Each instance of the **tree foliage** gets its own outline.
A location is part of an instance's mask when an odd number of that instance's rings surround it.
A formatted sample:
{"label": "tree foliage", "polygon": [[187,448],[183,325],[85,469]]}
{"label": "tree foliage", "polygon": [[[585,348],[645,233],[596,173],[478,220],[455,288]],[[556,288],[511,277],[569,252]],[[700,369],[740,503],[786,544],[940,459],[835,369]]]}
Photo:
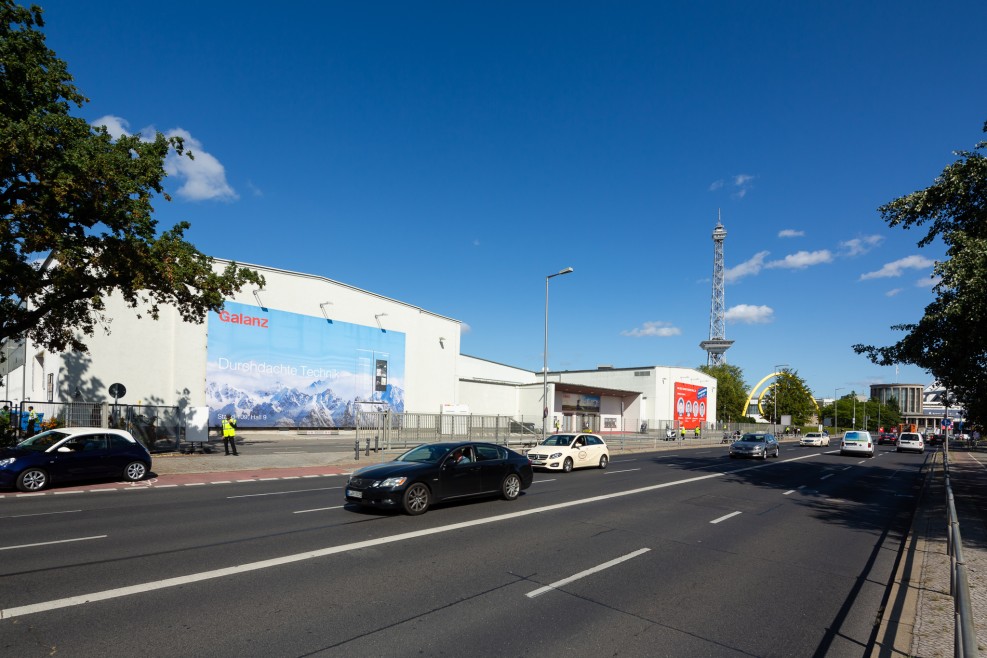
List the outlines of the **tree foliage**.
{"label": "tree foliage", "polygon": [[[896,398],[891,398],[884,404],[875,398],[865,401],[858,400],[856,392],[852,392],[838,399],[833,405],[826,405],[821,410],[822,417],[832,419],[839,427],[861,429],[877,432],[881,426],[891,431],[902,422],[901,414]],[[854,418],[857,422],[854,428]]]}
{"label": "tree foliage", "polygon": [[716,366],[700,366],[696,369],[717,379],[717,403],[716,412],[718,420],[724,422],[740,422],[747,395],[747,385],[744,380],[742,369],[737,366],[724,363]]}
{"label": "tree foliage", "polygon": [[889,226],[907,229],[922,227],[928,230],[918,243],[921,248],[940,238],[947,247],[946,260],[935,263],[934,274],[941,278],[933,289],[936,295],[934,301],[925,308],[923,317],[915,324],[896,325],[891,328],[906,332],[905,337],[893,345],[885,347],[857,344],[852,348],[878,365],[910,363],[926,369],[965,406],[969,419],[982,424],[987,418],[987,357],[987,253],[987,143],[982,140],[973,151],[956,152],[960,159],[947,166],[930,187],[896,199],[878,209]]}
{"label": "tree foliage", "polygon": [[[780,422],[781,416],[791,415],[793,425],[800,426],[807,424],[817,413],[816,407],[812,393],[805,382],[798,374],[796,370],[787,368],[779,371],[784,374],[778,376],[768,391],[763,397],[761,408],[765,416],[771,418],[776,423]],[[774,404],[777,397],[777,410]]]}
{"label": "tree foliage", "polygon": [[94,127],[69,112],[89,101],[75,87],[66,65],[44,42],[42,11],[36,6],[26,9],[8,0],[0,0],[0,342],[24,335],[50,351],[85,350],[84,336],[93,336],[96,325],[109,326],[104,313],[106,296],[119,293],[130,307],[157,319],[160,305],[174,305],[186,321],[202,322],[209,311],[222,309],[223,300],[248,282],[264,285],[262,276],[231,262],[221,274],[213,271],[213,262],[183,238],[190,224],[183,222],[161,232],[152,216],[152,198],[163,194],[164,160],[171,149],[189,158],[181,138],[124,136],[114,140],[103,127]]}

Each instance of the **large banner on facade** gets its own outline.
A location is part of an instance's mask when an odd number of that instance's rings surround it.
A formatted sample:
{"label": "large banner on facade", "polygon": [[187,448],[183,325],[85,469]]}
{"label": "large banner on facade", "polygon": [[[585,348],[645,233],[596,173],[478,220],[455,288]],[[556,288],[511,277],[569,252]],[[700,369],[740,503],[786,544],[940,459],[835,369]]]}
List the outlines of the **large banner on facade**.
{"label": "large banner on facade", "polygon": [[227,302],[223,311],[208,315],[206,390],[212,424],[222,415],[234,414],[240,427],[327,427],[354,426],[358,411],[404,410],[405,333],[236,303]]}
{"label": "large banner on facade", "polygon": [[681,428],[692,429],[706,422],[707,412],[707,387],[679,382],[674,382],[675,404],[675,419]]}

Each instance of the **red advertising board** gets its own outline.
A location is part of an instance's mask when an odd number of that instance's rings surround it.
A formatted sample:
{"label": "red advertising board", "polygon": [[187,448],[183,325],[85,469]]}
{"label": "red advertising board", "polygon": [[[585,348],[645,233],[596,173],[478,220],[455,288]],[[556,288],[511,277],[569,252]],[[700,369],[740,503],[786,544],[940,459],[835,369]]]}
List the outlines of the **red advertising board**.
{"label": "red advertising board", "polygon": [[707,387],[679,382],[674,382],[675,404],[675,419],[679,427],[684,427],[691,430],[707,421]]}

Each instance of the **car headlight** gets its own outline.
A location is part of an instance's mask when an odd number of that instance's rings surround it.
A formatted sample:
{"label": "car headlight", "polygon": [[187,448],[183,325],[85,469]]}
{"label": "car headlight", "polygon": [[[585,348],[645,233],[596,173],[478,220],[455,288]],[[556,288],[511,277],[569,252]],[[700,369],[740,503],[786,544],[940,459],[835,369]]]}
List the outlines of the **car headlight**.
{"label": "car headlight", "polygon": [[0,467],[7,466],[12,464],[15,462],[16,458],[6,458],[4,459],[0,459]]}
{"label": "car headlight", "polygon": [[372,486],[379,488],[395,488],[404,485],[408,479],[406,476],[396,477],[388,478],[384,480],[376,482]]}
{"label": "car headlight", "polygon": [[556,459],[561,457],[563,453],[561,452],[555,452],[557,453],[552,453],[549,458],[550,459]]}

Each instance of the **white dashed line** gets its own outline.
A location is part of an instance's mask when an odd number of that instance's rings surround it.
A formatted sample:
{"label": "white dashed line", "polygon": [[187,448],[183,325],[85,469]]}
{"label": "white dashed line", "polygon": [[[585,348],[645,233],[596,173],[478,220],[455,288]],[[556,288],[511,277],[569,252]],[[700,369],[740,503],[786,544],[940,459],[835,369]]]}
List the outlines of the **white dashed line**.
{"label": "white dashed line", "polygon": [[533,598],[550,591],[555,590],[567,584],[611,567],[650,551],[650,548],[643,548],[623,556],[578,573],[571,576],[525,594],[529,598]]}
{"label": "white dashed line", "polygon": [[622,473],[638,471],[642,470],[639,468],[635,468],[633,469],[629,469],[614,471],[608,471],[604,473],[606,475]]}
{"label": "white dashed line", "polygon": [[100,535],[98,536],[94,536],[61,540],[12,546],[0,547],[0,551],[5,550],[10,550],[24,548],[30,548],[57,544],[82,541],[105,538],[108,536],[106,535]]}
{"label": "white dashed line", "polygon": [[710,524],[717,524],[725,520],[729,519],[742,513],[741,511],[736,511],[731,513],[710,521]]}

